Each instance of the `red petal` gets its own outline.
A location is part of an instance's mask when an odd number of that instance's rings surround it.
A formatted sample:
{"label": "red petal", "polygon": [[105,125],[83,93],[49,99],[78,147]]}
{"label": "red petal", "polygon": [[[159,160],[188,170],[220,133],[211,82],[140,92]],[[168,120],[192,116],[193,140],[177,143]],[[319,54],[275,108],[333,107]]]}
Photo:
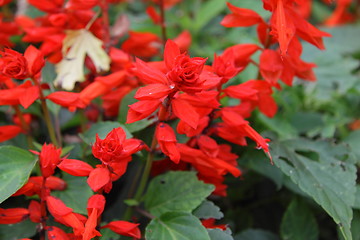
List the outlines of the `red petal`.
{"label": "red petal", "polygon": [[40,223],[41,221],[41,206],[39,202],[34,200],[33,199],[30,203],[29,208],[30,216],[30,220],[35,223]]}
{"label": "red petal", "polygon": [[22,128],[18,126],[14,125],[6,125],[4,126],[0,126],[0,142],[2,142],[6,141],[15,137],[20,133],[22,132]]}
{"label": "red petal", "polygon": [[261,16],[254,11],[253,10],[236,7],[229,3],[227,3],[227,4],[229,8],[233,13],[228,15],[224,17],[220,24],[226,27],[246,27],[254,25],[263,22]]}
{"label": "red petal", "polygon": [[74,176],[88,176],[93,169],[93,167],[87,163],[79,160],[73,159],[64,159],[58,166],[61,170],[66,172]]}
{"label": "red petal", "polygon": [[42,68],[45,64],[44,57],[42,53],[38,49],[31,45],[25,50],[24,56],[26,59],[28,63],[28,68],[30,75],[30,76],[34,76],[40,72]]}
{"label": "red petal", "polygon": [[25,109],[29,107],[33,102],[39,98],[39,89],[37,86],[33,86],[33,87],[26,88],[23,94],[19,97],[19,101],[20,103]]}
{"label": "red petal", "polygon": [[63,216],[73,212],[73,210],[65,205],[61,200],[52,196],[48,196],[46,199],[47,207],[49,211],[55,218]]}
{"label": "red petal", "polygon": [[276,84],[282,73],[283,68],[283,63],[278,52],[273,50],[265,49],[262,53],[260,57],[260,65],[259,63],[261,73],[265,80],[269,82],[271,85]]}
{"label": "red petal", "polygon": [[97,213],[97,209],[94,209],[88,219],[86,223],[85,224],[85,229],[83,234],[82,235],[82,240],[89,240],[96,236],[103,236],[95,229],[97,225],[97,219],[98,215]]}
{"label": "red petal", "polygon": [[92,190],[96,192],[98,191],[107,184],[110,180],[110,173],[108,169],[106,168],[97,168],[91,172],[87,181],[88,185],[90,186]]}
{"label": "red petal", "polygon": [[26,219],[29,215],[29,210],[24,208],[16,208],[4,209],[0,208],[0,224],[12,224],[20,222]]}
{"label": "red petal", "polygon": [[157,110],[161,103],[161,101],[157,100],[144,100],[135,103],[131,105],[129,105],[129,109],[126,123],[132,123],[145,118],[147,117],[155,111]]}
{"label": "red petal", "polygon": [[133,237],[139,239],[141,238],[141,233],[139,227],[138,229],[139,224],[136,224],[124,221],[113,221],[106,225],[101,228],[108,228],[112,230],[114,232],[121,235],[126,236]]}
{"label": "red petal", "polygon": [[169,156],[172,161],[176,163],[179,163],[180,159],[180,155],[179,151],[176,146],[177,140],[176,141],[176,136],[174,130],[167,124],[163,123],[159,123],[156,128],[156,130],[155,135],[158,142],[162,151],[165,155]]}
{"label": "red petal", "polygon": [[186,101],[179,99],[173,99],[171,102],[172,109],[175,115],[183,121],[188,124],[194,129],[196,129],[198,125],[199,121],[199,116],[195,109]]}
{"label": "red petal", "polygon": [[57,240],[70,240],[70,239],[65,232],[61,229],[57,227],[53,226],[49,226],[46,228],[47,232],[48,239]]}
{"label": "red petal", "polygon": [[137,71],[136,73],[139,78],[146,84],[151,84],[158,83],[167,85],[168,83],[165,74],[158,70],[159,69],[152,68],[146,63],[143,61],[137,58],[136,61],[136,65]]}
{"label": "red petal", "polygon": [[88,199],[87,207],[88,215],[91,215],[91,213],[93,209],[97,209],[97,215],[100,216],[104,209],[106,201],[104,196],[99,194],[96,194],[92,196]]}
{"label": "red petal", "polygon": [[173,41],[169,39],[170,40],[167,40],[164,51],[164,59],[166,66],[168,70],[172,69],[174,66],[175,58],[180,55],[180,49],[177,44]]}
{"label": "red petal", "polygon": [[169,88],[169,86],[162,84],[150,84],[146,86],[138,89],[134,97],[135,99],[142,100],[153,100],[160,99],[168,95],[174,89]]}

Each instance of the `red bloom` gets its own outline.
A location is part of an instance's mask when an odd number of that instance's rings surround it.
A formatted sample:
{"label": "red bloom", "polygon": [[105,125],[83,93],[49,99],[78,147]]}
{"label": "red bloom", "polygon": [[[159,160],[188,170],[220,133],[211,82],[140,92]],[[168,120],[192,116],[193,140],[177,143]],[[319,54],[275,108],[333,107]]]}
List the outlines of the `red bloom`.
{"label": "red bloom", "polygon": [[41,222],[41,206],[39,202],[38,201],[32,200],[30,203],[29,208],[30,218],[32,222],[39,223]]}
{"label": "red bloom", "polygon": [[175,134],[173,129],[167,124],[161,122],[157,125],[155,135],[158,142],[162,151],[165,155],[169,156],[172,161],[176,163],[179,163],[180,159],[180,154],[178,150],[176,145],[177,143]]}
{"label": "red bloom", "polygon": [[159,50],[160,44],[160,40],[157,35],[156,35],[152,33],[142,33],[130,31],[129,34],[130,35],[128,39],[122,44],[122,49],[126,52],[135,56],[140,57],[149,58],[157,54]]}
{"label": "red bloom", "polygon": [[169,72],[166,75],[169,80],[174,83],[177,88],[182,91],[192,93],[204,90],[202,86],[205,80],[200,78],[200,75],[203,69],[206,59],[198,57],[192,58],[185,54],[181,54],[179,48],[175,42],[168,40],[165,47],[164,59]]}
{"label": "red bloom", "polygon": [[6,125],[4,126],[0,126],[0,142],[2,142],[6,141],[15,137],[22,132],[22,128],[18,126],[14,125]]}
{"label": "red bloom", "polygon": [[103,188],[104,187],[109,183],[111,183],[110,172],[107,168],[102,167],[98,167],[91,172],[87,181],[88,185],[90,186],[92,190],[96,192]]}
{"label": "red bloom", "polygon": [[11,0],[0,0],[0,6],[2,6],[7,4],[11,2]]}
{"label": "red bloom", "polygon": [[63,240],[70,240],[70,239],[65,232],[61,229],[57,227],[53,226],[49,226],[46,228],[47,232],[48,239]]}
{"label": "red bloom", "polygon": [[48,145],[45,143],[42,148],[40,153],[33,151],[32,152],[39,155],[40,169],[41,167],[42,176],[46,178],[54,174],[55,169],[58,164],[60,163],[61,159],[60,157],[61,153],[61,148],[57,148],[52,144],[51,143]]}
{"label": "red bloom", "polygon": [[1,57],[0,60],[0,72],[5,76],[17,79],[24,79],[28,77],[28,71],[27,62],[24,56],[18,52],[11,49],[6,49],[2,52],[0,52]]}
{"label": "red bloom", "polygon": [[232,14],[226,15],[222,21],[221,20],[221,25],[225,26],[226,27],[246,27],[254,25],[263,22],[261,16],[254,11],[253,10],[236,7],[229,3],[227,3],[228,8],[231,10]]}
{"label": "red bloom", "polygon": [[4,209],[0,208],[0,224],[12,224],[20,222],[26,219],[29,215],[29,210],[24,208],[16,208]]}
{"label": "red bloom", "polygon": [[86,162],[74,159],[65,159],[61,161],[61,162],[58,166],[61,170],[66,172],[74,176],[88,176],[93,169],[94,168],[87,163]]}
{"label": "red bloom", "polygon": [[130,156],[134,153],[143,149],[145,146],[143,142],[139,140],[135,139],[126,139],[126,134],[124,130],[120,127],[115,129],[108,133],[105,139],[100,139],[98,135],[96,135],[96,141],[92,147],[92,151],[94,156],[99,159],[105,164],[112,162],[116,162],[121,160]]}
{"label": "red bloom", "polygon": [[103,228],[108,228],[112,230],[114,232],[121,235],[126,236],[132,237],[138,239],[142,238],[141,237],[141,233],[139,227],[138,229],[139,224],[132,223],[124,221],[113,221],[102,227]]}

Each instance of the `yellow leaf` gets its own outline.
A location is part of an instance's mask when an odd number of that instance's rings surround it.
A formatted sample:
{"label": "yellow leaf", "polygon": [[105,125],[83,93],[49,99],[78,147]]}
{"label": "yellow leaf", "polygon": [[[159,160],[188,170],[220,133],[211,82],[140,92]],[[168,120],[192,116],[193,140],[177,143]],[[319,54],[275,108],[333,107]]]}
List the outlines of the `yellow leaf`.
{"label": "yellow leaf", "polygon": [[84,71],[84,65],[85,57],[87,56],[91,59],[95,66],[97,72],[108,71],[110,67],[110,59],[109,57],[102,47],[103,42],[99,39],[95,37],[92,33],[85,29],[79,30],[69,30],[63,42],[63,59],[56,66],[57,77],[55,80],[55,85],[60,87],[66,90],[72,90],[74,87],[76,82],[82,82],[85,80]]}

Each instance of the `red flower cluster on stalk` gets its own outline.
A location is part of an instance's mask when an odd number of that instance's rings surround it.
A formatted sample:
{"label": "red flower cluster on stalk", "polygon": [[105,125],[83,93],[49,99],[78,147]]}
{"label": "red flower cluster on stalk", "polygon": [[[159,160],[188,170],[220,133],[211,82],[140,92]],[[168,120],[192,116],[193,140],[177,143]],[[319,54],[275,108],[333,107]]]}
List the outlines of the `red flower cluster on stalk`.
{"label": "red flower cluster on stalk", "polygon": [[[22,133],[26,135],[30,149],[34,144],[32,123],[37,124],[43,119],[22,113],[22,108],[40,105],[51,143],[42,145],[40,152],[31,151],[39,157],[39,173],[31,175],[28,180],[13,196],[25,195],[33,198],[27,208],[0,209],[0,224],[13,224],[28,219],[39,224],[38,232],[42,239],[74,239],[89,240],[101,236],[100,229],[107,228],[118,234],[138,239],[142,238],[139,224],[120,220],[105,224],[101,222],[107,195],[113,188],[113,183],[125,174],[134,154],[146,149],[146,164],[142,173],[145,184],[135,176],[133,180],[139,187],[136,194],[128,194],[140,203],[151,170],[154,175],[170,170],[191,170],[196,172],[199,179],[215,186],[214,195],[227,196],[225,176],[229,174],[235,177],[243,175],[237,164],[238,155],[232,152],[233,145],[247,146],[249,138],[271,159],[269,147],[270,141],[259,134],[247,119],[257,109],[269,118],[277,113],[277,105],[272,96],[274,90],[281,90],[281,83],[291,86],[295,77],[315,82],[314,64],[301,60],[302,47],[300,39],[324,50],[323,38],[331,35],[316,28],[305,19],[310,8],[309,1],[263,0],[264,8],[272,13],[268,22],[254,11],[226,4],[231,12],[220,23],[226,27],[247,27],[256,26],[259,44],[238,44],[227,48],[220,54],[214,54],[212,65],[207,65],[208,58],[190,56],[187,51],[191,42],[191,34],[185,31],[172,40],[166,37],[164,18],[164,9],[175,6],[180,0],[147,1],[150,6],[147,11],[154,23],[162,26],[162,38],[152,33],[141,33],[129,30],[129,24],[123,23],[120,33],[109,30],[108,5],[122,1],[48,0],[28,0],[30,4],[45,14],[33,19],[26,16],[17,16],[15,26],[0,17],[0,26],[7,30],[0,34],[0,45],[10,45],[9,36],[23,32],[23,41],[40,45],[38,49],[31,45],[25,51],[24,55],[7,47],[0,51],[0,105],[9,105],[15,116],[12,125],[0,126],[0,142],[8,140]],[[152,134],[150,141],[133,138],[126,139],[126,131],[122,128],[114,128],[102,140],[97,133],[91,147],[92,156],[100,161],[97,165],[63,155],[61,130],[57,121],[53,122],[47,100],[74,112],[78,109],[86,109],[73,114],[85,113],[88,118],[82,126],[82,131],[99,119],[116,119],[122,99],[137,88],[134,98],[138,100],[129,106],[126,123],[146,123]],[[77,31],[90,35],[97,51],[83,50],[83,64],[87,69],[83,82],[78,80],[73,91],[62,91],[45,82],[41,73],[46,61],[56,64],[56,70],[61,71],[61,61],[72,61],[65,56],[75,48],[79,51],[83,43],[76,45],[81,39],[69,35]],[[89,197],[87,205],[87,216],[77,213],[60,199],[53,196],[52,191],[64,191],[68,185],[61,177],[63,172],[78,177],[87,177],[87,183],[96,194]],[[338,1],[336,13],[326,22],[331,25],[347,21],[349,17],[344,9],[348,6],[348,1]],[[259,71],[259,77],[240,83],[235,79],[250,64],[255,64]],[[72,229],[66,232],[62,228],[48,225],[49,213],[56,222]],[[158,55],[163,44],[163,61],[151,61],[152,57]],[[239,100],[237,104],[227,106],[224,101],[231,98]],[[98,69],[101,61],[109,62],[109,68]],[[216,227],[212,220],[202,222],[208,228]],[[98,16],[94,7],[101,9],[102,15]],[[260,53],[258,63],[254,60],[256,52]],[[153,7],[160,5],[160,15]],[[1,6],[11,1],[0,1]],[[126,32],[129,38],[122,39]]]}

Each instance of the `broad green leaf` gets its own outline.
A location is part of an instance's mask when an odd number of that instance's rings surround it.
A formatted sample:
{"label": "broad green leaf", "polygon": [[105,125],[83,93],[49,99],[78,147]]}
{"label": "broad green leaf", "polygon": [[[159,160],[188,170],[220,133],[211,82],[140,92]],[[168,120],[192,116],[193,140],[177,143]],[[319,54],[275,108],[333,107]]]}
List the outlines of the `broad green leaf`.
{"label": "broad green leaf", "polygon": [[315,218],[310,209],[306,205],[305,203],[295,199],[290,204],[284,215],[282,220],[280,229],[281,235],[283,240],[317,240],[319,233],[317,223]]}
{"label": "broad green leaf", "polygon": [[206,200],[202,202],[200,206],[199,206],[193,211],[193,215],[201,219],[208,219],[210,218],[219,219],[223,218],[224,214],[221,211],[219,207],[215,205],[212,201],[210,201]]}
{"label": "broad green leaf", "polygon": [[270,162],[268,158],[263,152],[256,149],[250,150],[252,149],[248,149],[241,157],[241,159],[240,164],[245,166],[259,173],[264,176],[268,177],[269,178],[276,184],[278,190],[282,187],[284,180],[284,175],[281,170],[277,169],[279,168],[274,168],[274,167]]}
{"label": "broad green leaf", "polygon": [[352,216],[352,211],[351,207],[354,203],[355,199],[355,191],[356,169],[349,155],[349,149],[344,145],[336,145],[327,141],[313,141],[301,139],[289,140],[281,142],[273,142],[271,145],[271,151],[275,164],[299,186],[299,188],[313,198],[334,220],[338,224],[347,240],[352,239],[350,227]]}
{"label": "broad green leaf", "polygon": [[13,146],[0,146],[0,180],[1,184],[0,189],[0,203],[7,199],[25,184],[28,179],[31,172],[37,160],[37,159],[34,155],[27,151]]}
{"label": "broad green leaf", "polygon": [[77,177],[64,173],[64,175],[63,180],[66,181],[67,185],[66,189],[62,191],[53,191],[51,194],[56,197],[60,198],[66,205],[74,210],[74,212],[87,215],[87,211],[86,208],[89,197],[93,195],[93,193],[87,183],[85,177]]}
{"label": "broad green leaf", "polygon": [[211,240],[234,240],[232,236],[231,237],[231,233],[229,233],[220,229],[214,228],[216,229],[207,229],[209,235]]}
{"label": "broad green leaf", "polygon": [[211,240],[205,228],[197,218],[189,213],[179,212],[169,212],[162,215],[158,218],[153,219],[146,228],[145,237],[148,240],[183,240]]}
{"label": "broad green leaf", "polygon": [[29,238],[33,237],[36,233],[36,226],[37,224],[30,221],[31,220],[26,220],[19,223],[6,225],[4,224],[0,224],[0,239],[7,240],[17,240],[21,238]]}
{"label": "broad green leaf", "polygon": [[353,237],[354,240],[360,240],[360,211],[356,210],[355,209],[354,214],[351,225],[351,229]]}
{"label": "broad green leaf", "polygon": [[218,15],[221,11],[225,9],[226,5],[226,1],[224,0],[210,0],[201,5],[201,7],[199,11],[197,11],[193,25],[193,31],[196,32],[200,30],[202,28],[212,19]]}
{"label": "broad green leaf", "polygon": [[360,185],[356,185],[356,191],[355,200],[353,206],[354,209],[360,209]]}
{"label": "broad green leaf", "polygon": [[150,182],[145,198],[145,206],[148,211],[155,216],[159,216],[164,213],[173,211],[186,212],[190,213],[204,201],[207,196],[209,196],[214,189],[213,185],[202,183],[204,182],[198,180],[195,172],[190,172],[180,171],[178,172],[169,172],[163,175],[161,175],[155,178]]}
{"label": "broad green leaf", "polygon": [[351,148],[351,152],[355,154],[355,158],[357,159],[357,163],[360,164],[360,130],[358,130],[350,133],[344,140],[350,147]]}
{"label": "broad green leaf", "polygon": [[236,240],[279,240],[279,238],[274,234],[268,231],[263,230],[259,229],[248,229],[238,234],[233,238]]}
{"label": "broad green leaf", "polygon": [[125,126],[117,122],[106,121],[104,122],[99,122],[91,126],[92,127],[83,134],[80,134],[80,136],[84,141],[85,142],[90,145],[94,143],[96,138],[95,137],[97,133],[101,139],[105,138],[107,134],[115,128],[122,127],[126,133],[127,137],[127,138],[131,138],[132,134],[127,130]]}

